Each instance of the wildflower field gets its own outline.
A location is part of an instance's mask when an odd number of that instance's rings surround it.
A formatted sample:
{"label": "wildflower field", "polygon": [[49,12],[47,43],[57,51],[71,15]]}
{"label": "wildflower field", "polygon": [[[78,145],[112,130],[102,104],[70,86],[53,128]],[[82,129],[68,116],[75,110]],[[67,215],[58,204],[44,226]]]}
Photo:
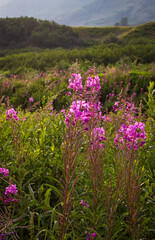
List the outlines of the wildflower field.
{"label": "wildflower field", "polygon": [[20,239],[25,240],[130,240],[154,239],[154,178],[155,170],[154,166],[155,152],[155,64],[122,63],[106,66],[83,66],[77,62],[65,70],[53,68],[45,72],[28,72],[22,75],[12,75],[8,76],[0,75],[0,240]]}

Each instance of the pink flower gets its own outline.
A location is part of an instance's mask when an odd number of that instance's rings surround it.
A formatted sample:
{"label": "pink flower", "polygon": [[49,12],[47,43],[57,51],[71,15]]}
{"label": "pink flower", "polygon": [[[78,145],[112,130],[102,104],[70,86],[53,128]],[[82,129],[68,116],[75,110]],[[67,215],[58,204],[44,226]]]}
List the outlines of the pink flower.
{"label": "pink flower", "polygon": [[111,122],[111,120],[109,116],[104,115],[103,117],[103,121]]}
{"label": "pink flower", "polygon": [[87,240],[91,240],[91,239],[88,235],[86,238]]}
{"label": "pink flower", "polygon": [[80,204],[81,204],[86,207],[88,208],[90,206],[82,200],[81,200]]}
{"label": "pink flower", "polygon": [[96,76],[93,78],[91,78],[90,75],[87,79],[86,84],[86,88],[90,87],[93,92],[96,91],[100,90],[101,89],[100,84],[100,78],[97,76]]}
{"label": "pink flower", "polygon": [[94,135],[95,143],[93,144],[92,142],[93,146],[92,144],[92,150],[93,148],[98,146],[99,148],[103,148],[104,146],[102,142],[102,141],[106,140],[105,136],[105,132],[103,128],[104,127],[100,127],[98,128],[94,128],[92,135],[93,134]]}
{"label": "pink flower", "polygon": [[30,97],[29,100],[29,102],[33,102],[34,101],[33,97]]}
{"label": "pink flower", "polygon": [[[97,237],[97,234],[94,232],[90,233],[87,233],[88,236],[86,238],[87,240],[91,240]],[[92,229],[93,231],[93,228]]]}
{"label": "pink flower", "polygon": [[77,92],[77,91],[81,91],[83,88],[82,82],[82,78],[80,74],[74,74],[76,73],[72,74],[71,80],[70,78],[69,80],[69,84],[68,88],[72,89]]}
{"label": "pink flower", "polygon": [[92,232],[92,238],[98,237],[96,236],[98,235],[94,232],[93,234]]}
{"label": "pink flower", "polygon": [[9,176],[9,170],[8,169],[0,168],[0,174],[4,174],[3,175],[2,179],[3,178],[6,176]]}
{"label": "pink flower", "polygon": [[12,185],[14,184],[10,185],[6,188],[5,195],[13,194],[17,195],[18,190],[16,188],[16,184]]}
{"label": "pink flower", "polygon": [[66,92],[67,95],[71,95],[71,92]]}
{"label": "pink flower", "polygon": [[15,108],[12,108],[6,111],[7,118],[6,119],[6,120],[11,119],[18,121],[18,116],[17,118],[16,111],[13,109]]}
{"label": "pink flower", "polygon": [[69,119],[70,117],[72,120],[72,124],[76,124],[74,123],[79,120],[83,122],[81,123],[84,124],[88,123],[92,115],[93,115],[97,118],[102,118],[101,113],[101,103],[99,101],[96,103],[95,104],[91,102],[87,102],[83,100],[75,100],[77,101],[73,101],[70,107],[68,116],[67,116],[65,121],[69,123],[70,122]]}
{"label": "pink flower", "polygon": [[117,106],[118,106],[119,102],[115,102],[114,105]]}
{"label": "pink flower", "polygon": [[121,149],[125,145],[126,145],[128,149],[135,148],[133,149],[137,150],[139,146],[140,147],[144,145],[145,143],[144,139],[146,139],[145,126],[145,124],[141,122],[135,122],[135,124],[126,125],[122,124],[122,125],[118,131],[119,132],[116,136],[116,137],[114,141],[117,147],[119,143],[121,147]]}

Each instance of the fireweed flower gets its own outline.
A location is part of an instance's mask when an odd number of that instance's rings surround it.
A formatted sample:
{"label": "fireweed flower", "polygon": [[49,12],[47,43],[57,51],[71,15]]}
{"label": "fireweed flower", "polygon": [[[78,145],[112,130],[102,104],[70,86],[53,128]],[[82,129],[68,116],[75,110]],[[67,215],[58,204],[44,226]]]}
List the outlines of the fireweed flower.
{"label": "fireweed flower", "polygon": [[3,240],[8,239],[8,234],[4,233],[1,233],[0,236],[0,240]]}
{"label": "fireweed flower", "polygon": [[18,200],[16,198],[15,199],[13,195],[17,195],[18,190],[16,188],[16,184],[12,185],[14,184],[10,185],[6,188],[5,195],[9,198],[5,199],[4,203],[5,201],[6,204],[12,201],[13,202],[17,202]]}
{"label": "fireweed flower", "polygon": [[65,114],[65,111],[67,110],[63,109],[60,111],[60,112],[64,114]]}
{"label": "fireweed flower", "polygon": [[92,238],[98,237],[96,236],[98,235],[94,232],[93,234],[92,232]]}
{"label": "fireweed flower", "polygon": [[77,120],[81,120],[83,124],[87,123],[89,121],[91,114],[89,111],[89,103],[85,102],[87,101],[81,100],[76,100],[78,101],[73,101],[70,107],[68,116],[67,116],[65,120],[68,123],[69,122],[71,117],[73,116],[74,120],[73,118],[72,122],[74,125]]}
{"label": "fireweed flower", "polygon": [[[97,236],[97,234],[95,232],[90,232],[92,233],[87,233],[88,236],[86,238],[87,240],[91,240],[96,238]],[[92,230],[93,231],[93,227]]]}
{"label": "fireweed flower", "polygon": [[115,102],[114,105],[117,106],[119,105],[119,102]]}
{"label": "fireweed flower", "polygon": [[103,121],[107,122],[111,122],[111,120],[109,116],[104,115],[102,118],[103,118]]}
{"label": "fireweed flower", "polygon": [[136,150],[139,148],[137,147],[143,146],[145,143],[144,139],[146,139],[145,126],[145,124],[141,122],[135,122],[135,124],[126,125],[122,124],[122,125],[118,131],[120,132],[116,135],[115,141],[114,139],[115,143],[116,146],[120,145],[122,149],[123,147],[124,149],[124,145],[126,145],[128,149],[134,148]]}
{"label": "fireweed flower", "polygon": [[[66,120],[65,120],[68,125],[71,120],[73,126],[77,120],[80,120],[84,124],[88,123],[91,116],[93,115],[93,117],[97,118],[101,118],[102,113],[101,112],[101,104],[98,100],[94,103],[90,101],[80,100],[75,100],[77,101],[73,101],[70,107],[69,112],[67,117],[66,115]],[[78,74],[74,73],[69,81],[69,85],[68,88],[73,89],[75,92],[82,91],[82,90],[88,94],[88,91],[93,92],[93,91],[97,91],[101,88],[100,85],[100,80],[98,76],[96,76],[92,78],[89,76],[86,81],[84,86],[83,88],[82,82],[82,78],[80,74]],[[71,119],[72,117],[72,121]]]}
{"label": "fireweed flower", "polygon": [[11,119],[18,121],[18,118],[15,110],[13,109],[15,108],[12,108],[6,111],[6,116],[7,114],[6,120]]}
{"label": "fireweed flower", "polygon": [[128,113],[124,113],[122,116],[122,120],[126,121],[128,123],[132,123],[134,121],[134,117],[130,114]]}
{"label": "fireweed flower", "polygon": [[91,88],[92,92],[93,92],[97,91],[101,89],[100,82],[100,78],[97,76],[96,76],[93,78],[91,78],[90,75],[87,79],[85,86],[87,88]]}
{"label": "fireweed flower", "polygon": [[9,176],[9,170],[8,169],[0,168],[0,174],[3,174],[2,178],[6,177],[4,176]]}
{"label": "fireweed flower", "polygon": [[68,95],[71,95],[71,92],[64,92]]}
{"label": "fireweed flower", "polygon": [[131,103],[129,101],[126,105],[126,107],[125,111],[127,112],[132,109],[133,112],[137,111],[136,110],[136,108],[134,104],[135,103]]}
{"label": "fireweed flower", "polygon": [[34,101],[33,97],[30,97],[29,100],[29,102],[33,102]]}
{"label": "fireweed flower", "polygon": [[86,207],[88,208],[90,206],[82,200],[81,200],[80,204],[81,204]]}
{"label": "fireweed flower", "polygon": [[[68,124],[71,120],[73,125],[74,125],[77,120],[79,120],[84,124],[88,123],[92,115],[97,119],[102,118],[102,114],[100,110],[101,110],[101,103],[99,101],[96,103],[95,104],[91,102],[87,102],[83,100],[76,100],[78,101],[73,101],[70,107],[69,112],[65,120],[67,124]],[[71,119],[72,117],[72,120]]]}
{"label": "fireweed flower", "polygon": [[69,84],[68,88],[72,89],[77,92],[78,91],[82,91],[83,87],[82,82],[82,78],[80,74],[74,74],[76,73],[72,74],[71,80],[70,78],[69,80]]}
{"label": "fireweed flower", "polygon": [[86,238],[87,240],[91,240],[91,239],[88,235]]}
{"label": "fireweed flower", "polygon": [[10,185],[6,188],[5,195],[9,195],[12,194],[17,195],[18,190],[16,188],[16,184],[12,185],[14,184]]}
{"label": "fireweed flower", "polygon": [[[103,144],[102,141],[106,140],[105,136],[105,132],[103,128],[104,127],[100,127],[98,128],[94,128],[92,135],[94,136],[95,140],[95,146],[99,146],[101,148],[105,146]],[[92,148],[94,147],[93,145]]]}
{"label": "fireweed flower", "polygon": [[134,104],[135,103],[133,103],[122,101],[122,103],[118,102],[115,102],[113,106],[112,105],[113,111],[117,112],[115,111],[122,110],[123,107],[125,111],[125,112],[129,113],[127,112],[132,111],[134,113],[136,113],[136,108]]}

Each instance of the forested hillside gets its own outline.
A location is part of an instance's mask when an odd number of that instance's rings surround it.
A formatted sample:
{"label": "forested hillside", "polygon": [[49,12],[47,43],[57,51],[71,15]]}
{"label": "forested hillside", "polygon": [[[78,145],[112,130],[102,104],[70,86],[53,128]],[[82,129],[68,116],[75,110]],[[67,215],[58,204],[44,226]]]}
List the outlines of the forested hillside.
{"label": "forested hillside", "polygon": [[55,22],[54,21],[50,22],[46,20],[38,20],[33,18],[23,17],[18,18],[0,18],[0,49],[11,49],[32,47],[43,48],[59,48],[57,47],[67,48],[71,49],[76,47],[80,48],[93,46],[98,45],[102,43],[116,43],[123,46],[129,43],[134,43],[138,40],[137,44],[144,43],[153,43],[154,38],[155,34],[155,22],[153,22],[135,27],[128,26],[124,27],[119,26],[111,27],[71,27],[63,25],[60,25]]}
{"label": "forested hillside", "polygon": [[32,18],[25,17],[21,17],[19,18],[7,18],[5,19],[1,18],[0,21],[0,48],[21,48],[29,46],[34,46],[42,48],[51,48],[60,47],[69,48],[77,46],[81,44],[77,34],[73,32],[72,28],[64,25],[59,25],[56,23],[47,21],[39,20]]}

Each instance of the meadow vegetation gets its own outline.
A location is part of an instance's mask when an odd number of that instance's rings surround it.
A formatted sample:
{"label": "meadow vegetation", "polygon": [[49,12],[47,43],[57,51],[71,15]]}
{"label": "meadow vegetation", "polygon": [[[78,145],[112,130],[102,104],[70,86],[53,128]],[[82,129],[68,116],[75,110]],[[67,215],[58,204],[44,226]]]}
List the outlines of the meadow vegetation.
{"label": "meadow vegetation", "polygon": [[56,49],[26,48],[11,50],[5,49],[1,50],[0,66],[1,70],[0,77],[0,240],[16,239],[29,240],[85,240],[127,240],[154,239],[154,178],[155,170],[154,166],[155,148],[155,82],[154,43],[121,45],[117,43],[104,44],[106,43],[87,48],[67,49],[60,48]]}

